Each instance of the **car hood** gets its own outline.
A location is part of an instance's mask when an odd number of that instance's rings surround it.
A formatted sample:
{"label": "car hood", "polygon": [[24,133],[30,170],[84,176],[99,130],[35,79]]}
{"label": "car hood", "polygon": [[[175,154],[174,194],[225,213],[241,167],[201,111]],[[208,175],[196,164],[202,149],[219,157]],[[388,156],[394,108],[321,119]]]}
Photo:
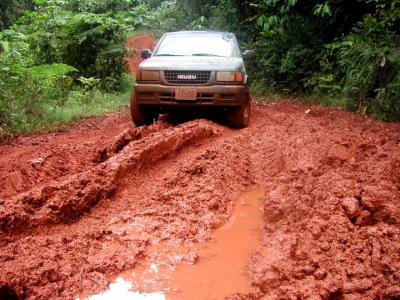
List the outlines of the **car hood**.
{"label": "car hood", "polygon": [[160,57],[154,56],[140,63],[140,70],[176,70],[180,71],[182,70],[195,71],[242,71],[244,67],[243,59],[235,57],[197,57],[190,56]]}

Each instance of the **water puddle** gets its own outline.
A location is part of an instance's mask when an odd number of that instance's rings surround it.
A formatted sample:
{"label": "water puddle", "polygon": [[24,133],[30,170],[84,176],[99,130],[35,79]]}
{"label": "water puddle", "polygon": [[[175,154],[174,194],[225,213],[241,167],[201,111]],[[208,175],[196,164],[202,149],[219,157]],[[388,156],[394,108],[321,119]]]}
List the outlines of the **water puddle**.
{"label": "water puddle", "polygon": [[244,293],[252,291],[248,281],[247,266],[251,250],[258,246],[262,222],[261,201],[264,196],[264,191],[259,189],[252,189],[242,194],[236,204],[230,220],[224,225],[213,232],[211,241],[187,246],[167,245],[163,244],[155,245],[147,262],[132,271],[126,272],[117,277],[106,292],[86,298],[91,300],[116,299],[157,299],[179,300],[184,299],[222,299],[227,296],[236,293]]}

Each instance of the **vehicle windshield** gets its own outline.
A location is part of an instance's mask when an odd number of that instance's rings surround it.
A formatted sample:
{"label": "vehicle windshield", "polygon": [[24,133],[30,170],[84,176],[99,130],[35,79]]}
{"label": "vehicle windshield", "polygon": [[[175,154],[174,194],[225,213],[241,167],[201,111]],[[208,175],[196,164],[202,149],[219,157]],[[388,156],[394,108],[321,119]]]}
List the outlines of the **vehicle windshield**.
{"label": "vehicle windshield", "polygon": [[166,35],[161,42],[156,51],[155,56],[197,56],[234,57],[238,56],[237,45],[233,35],[221,33],[222,34],[176,34]]}

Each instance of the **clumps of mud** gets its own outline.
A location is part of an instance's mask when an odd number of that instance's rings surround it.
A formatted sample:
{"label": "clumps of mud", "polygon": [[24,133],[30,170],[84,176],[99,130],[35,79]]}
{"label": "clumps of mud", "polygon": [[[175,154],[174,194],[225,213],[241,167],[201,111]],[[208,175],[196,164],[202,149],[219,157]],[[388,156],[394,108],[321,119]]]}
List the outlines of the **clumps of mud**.
{"label": "clumps of mud", "polygon": [[[253,285],[259,289],[252,295],[269,299],[397,299],[400,295],[400,193],[396,166],[400,154],[398,142],[399,133],[395,129],[378,122],[351,120],[347,114],[327,110],[318,116],[303,116],[297,113],[287,113],[285,120],[267,127],[273,134],[264,134],[280,155],[279,169],[275,160],[262,162],[264,170],[279,170],[270,176],[262,171],[258,179],[267,189],[264,206],[265,233],[260,245],[251,257],[249,274]],[[289,124],[280,136],[275,136],[276,130]],[[332,121],[327,121],[327,113],[335,116]],[[254,157],[261,157],[259,148]]]}
{"label": "clumps of mud", "polygon": [[[196,147],[207,138],[211,138],[220,134],[220,127],[206,120],[197,120],[174,127],[156,124],[157,129],[144,127],[140,130],[148,132],[137,139],[134,134],[137,130],[129,131],[129,142],[118,151],[109,151],[110,155],[107,160],[84,172],[76,174],[65,180],[40,187],[10,200],[12,210],[1,210],[3,234],[0,238],[0,263],[4,270],[0,274],[0,282],[14,289],[20,297],[40,299],[74,299],[82,293],[87,295],[107,286],[110,276],[134,267],[146,255],[146,248],[158,237],[167,237],[161,230],[166,226],[171,226],[168,238],[172,239],[187,234],[189,229],[185,223],[186,215],[183,205],[196,205],[198,199],[193,199],[192,204],[185,204],[187,198],[183,196],[179,199],[170,199],[178,205],[175,211],[175,223],[166,224],[174,217],[169,206],[160,207],[158,193],[154,194],[154,202],[149,199],[149,195],[143,192],[143,185],[139,190],[135,190],[135,183],[141,182],[144,186],[154,186],[155,182],[145,182],[142,178],[154,172],[154,166],[161,162],[163,158],[172,159],[184,148],[192,145]],[[142,230],[132,232],[131,224],[142,216],[146,216]],[[120,193],[126,189],[134,189],[134,195],[125,198],[120,195],[115,196],[116,191]],[[103,207],[92,212],[92,217],[81,218],[84,213],[90,211],[94,206]],[[207,154],[202,164],[213,164]],[[165,189],[164,183],[170,178],[166,177],[157,188]],[[192,223],[199,222],[194,213],[190,218]],[[195,193],[202,193],[201,187],[197,186]],[[134,186],[126,186],[127,181],[134,182]],[[119,149],[111,146],[107,149]],[[118,136],[115,141],[122,140]],[[185,170],[192,169],[188,165]],[[110,145],[120,144],[111,142]],[[126,136],[125,132],[119,136]]]}
{"label": "clumps of mud", "polygon": [[[6,242],[2,238],[0,244],[2,250],[0,256],[2,268],[0,275],[0,285],[4,284],[7,289],[4,290],[5,295],[15,299],[75,299],[82,293],[90,293],[100,286],[105,287],[111,274],[134,268],[139,260],[143,258],[148,243],[146,239],[122,237],[117,233],[107,229],[106,223],[102,228],[83,228],[77,229],[56,227],[52,230],[47,229],[38,234],[20,239],[9,238]],[[2,298],[0,293],[0,299],[9,299]]]}
{"label": "clumps of mud", "polygon": [[[331,196],[326,196],[320,192],[305,193],[299,197],[292,187],[282,190],[271,190],[265,200],[264,210],[265,226],[266,233],[261,246],[251,260],[251,268],[256,271],[251,274],[253,282],[259,287],[263,294],[273,299],[284,296],[290,298],[296,297],[329,299],[335,295],[350,295],[356,298],[371,299],[380,296],[399,295],[398,285],[400,278],[400,270],[398,241],[400,237],[400,229],[396,226],[391,226],[382,221],[375,224],[370,220],[362,226],[358,225],[359,221],[365,222],[361,207],[355,224],[349,220],[341,207],[341,203]],[[357,211],[351,206],[352,212]]]}
{"label": "clumps of mud", "polygon": [[152,233],[153,242],[170,241],[175,243],[200,242],[207,240],[211,234],[212,230],[223,224],[229,217],[235,200],[243,186],[249,183],[246,172],[248,168],[248,161],[246,156],[241,156],[237,153],[242,149],[243,138],[232,138],[215,145],[212,149],[207,149],[189,161],[185,161],[180,168],[171,173],[169,172],[159,179],[159,183],[150,192],[149,197],[135,202],[133,217],[131,222],[153,228]]}
{"label": "clumps of mud", "polygon": [[366,186],[359,195],[342,199],[341,205],[345,214],[352,223],[359,226],[369,226],[378,224],[380,222],[386,223],[390,225],[399,225],[400,219],[400,207],[391,202],[393,195],[399,194],[395,186],[385,188],[377,186]]}
{"label": "clumps of mud", "polygon": [[[107,149],[105,153],[118,153],[107,160],[84,172],[75,174],[60,181],[53,182],[48,185],[36,187],[30,191],[8,199],[0,200],[0,231],[6,231],[24,229],[32,226],[71,221],[75,220],[102,200],[112,197],[118,187],[120,180],[129,173],[137,175],[140,170],[150,166],[161,159],[176,152],[184,146],[207,137],[215,136],[218,132],[216,127],[207,122],[192,121],[179,126],[163,130],[167,126],[161,125],[140,132],[136,131],[126,131]],[[136,142],[129,143],[136,138]]]}

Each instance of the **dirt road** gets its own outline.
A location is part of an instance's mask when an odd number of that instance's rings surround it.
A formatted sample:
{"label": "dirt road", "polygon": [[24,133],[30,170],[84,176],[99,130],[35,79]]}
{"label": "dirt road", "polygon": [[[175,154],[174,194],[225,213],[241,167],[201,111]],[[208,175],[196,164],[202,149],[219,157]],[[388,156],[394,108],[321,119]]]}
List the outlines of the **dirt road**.
{"label": "dirt road", "polygon": [[143,60],[141,57],[141,51],[145,49],[154,49],[156,42],[155,38],[151,35],[147,34],[139,34],[137,35],[129,36],[126,42],[125,47],[134,51],[133,55],[127,58],[128,68],[130,73],[136,75],[138,71],[138,66]]}
{"label": "dirt road", "polygon": [[[229,296],[233,299],[395,299],[400,295],[400,126],[366,119],[338,110],[283,101],[263,106],[253,105],[253,118],[250,128],[234,130],[208,120],[189,120],[176,125],[163,120],[148,127],[132,128],[127,111],[108,114],[103,117],[86,119],[65,132],[22,137],[0,146],[0,183],[0,298],[5,299],[15,293],[22,299],[72,299],[104,290],[114,275],[137,268],[150,254],[154,245],[166,244],[190,246],[209,239],[217,228],[226,223],[241,192],[254,187],[263,191],[261,238],[248,257],[247,273],[251,288],[248,292]],[[195,253],[190,253],[187,261],[201,265]]]}

